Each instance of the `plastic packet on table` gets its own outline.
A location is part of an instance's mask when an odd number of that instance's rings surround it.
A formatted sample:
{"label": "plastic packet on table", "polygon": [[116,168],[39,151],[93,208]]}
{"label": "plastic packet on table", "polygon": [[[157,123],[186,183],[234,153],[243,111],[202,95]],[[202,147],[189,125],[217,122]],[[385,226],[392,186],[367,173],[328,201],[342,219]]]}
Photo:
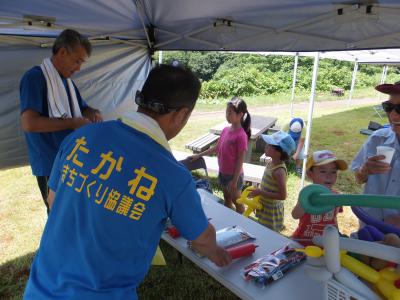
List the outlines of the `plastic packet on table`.
{"label": "plastic packet on table", "polygon": [[[221,247],[228,248],[232,246],[236,245],[249,240],[255,239],[255,237],[245,230],[239,226],[234,225],[236,226],[232,226],[226,227],[217,231],[216,232],[216,238],[217,244]],[[191,241],[188,241],[188,245],[191,249],[192,247]],[[202,257],[202,255],[195,251],[197,255]]]}
{"label": "plastic packet on table", "polygon": [[216,240],[218,245],[225,248],[247,241],[251,239],[255,239],[255,237],[249,233],[239,226],[231,226],[221,229],[216,232]]}
{"label": "plastic packet on table", "polygon": [[283,277],[285,273],[294,267],[298,265],[306,259],[306,255],[304,253],[295,251],[293,247],[289,244],[288,244],[257,260],[243,269],[242,274],[246,280],[251,280],[263,287],[264,287],[270,283],[279,279]]}

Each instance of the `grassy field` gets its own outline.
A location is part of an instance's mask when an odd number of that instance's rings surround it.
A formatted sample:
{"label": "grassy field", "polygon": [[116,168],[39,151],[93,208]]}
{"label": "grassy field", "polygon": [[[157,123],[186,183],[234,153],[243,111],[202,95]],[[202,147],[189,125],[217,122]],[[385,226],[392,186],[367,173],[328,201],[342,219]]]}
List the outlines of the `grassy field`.
{"label": "grassy field", "polygon": [[[33,255],[37,249],[46,218],[45,210],[34,178],[31,174],[29,166],[13,169],[0,171],[0,225],[2,229],[0,233],[0,299],[21,299]],[[167,245],[162,243],[162,248],[169,265],[165,267],[153,267],[146,279],[139,289],[140,299],[182,299],[186,298],[205,299],[235,299],[237,298],[186,259],[183,264],[177,263],[176,252]],[[371,106],[347,108],[344,104],[328,109],[316,106],[313,124],[311,150],[328,149],[332,150],[341,158],[350,162],[367,137],[358,133],[359,129],[367,127],[369,120],[382,121],[373,117],[373,110]],[[217,117],[213,115],[209,117],[194,117],[179,136],[172,141],[172,148],[183,151],[185,143],[203,134],[213,125],[223,120],[223,115]],[[285,229],[283,234],[290,235],[297,226],[297,222],[290,218],[290,210],[296,203],[299,190],[299,178],[291,171],[288,181],[288,190],[289,196],[285,203]],[[357,193],[361,191],[360,187],[356,185],[350,171],[339,173],[338,189],[343,192],[350,193]],[[344,213],[340,216],[339,225],[342,232],[348,233],[356,229],[356,221],[347,207]],[[273,113],[280,120],[287,120],[288,112],[279,110]],[[307,111],[296,111],[297,115],[305,117]],[[215,177],[211,180],[215,185]]]}

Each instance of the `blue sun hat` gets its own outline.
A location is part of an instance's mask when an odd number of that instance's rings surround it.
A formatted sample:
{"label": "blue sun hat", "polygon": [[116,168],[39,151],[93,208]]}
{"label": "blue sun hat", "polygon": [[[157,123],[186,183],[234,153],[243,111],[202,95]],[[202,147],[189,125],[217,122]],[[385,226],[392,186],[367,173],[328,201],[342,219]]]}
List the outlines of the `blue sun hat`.
{"label": "blue sun hat", "polygon": [[288,132],[295,142],[297,143],[299,139],[301,136],[302,130],[304,126],[304,121],[300,118],[294,118],[290,121],[289,125],[289,129]]}
{"label": "blue sun hat", "polygon": [[282,131],[279,131],[271,135],[261,135],[262,138],[267,144],[272,145],[279,146],[282,150],[290,156],[294,153],[296,145],[292,137],[287,133]]}

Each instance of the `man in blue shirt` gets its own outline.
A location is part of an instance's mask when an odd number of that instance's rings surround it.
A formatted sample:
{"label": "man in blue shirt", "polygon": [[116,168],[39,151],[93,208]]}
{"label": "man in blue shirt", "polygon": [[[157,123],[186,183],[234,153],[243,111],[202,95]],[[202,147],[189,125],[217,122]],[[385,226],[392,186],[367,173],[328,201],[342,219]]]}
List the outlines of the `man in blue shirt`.
{"label": "man in blue shirt", "polygon": [[[75,129],[91,122],[97,122],[102,120],[100,112],[88,106],[83,100],[75,84],[69,79],[81,66],[91,53],[91,43],[74,30],[66,29],[55,40],[52,51],[52,57],[45,59],[41,66],[36,66],[27,71],[22,78],[20,84],[20,96],[21,124],[24,131],[28,147],[29,157],[33,175],[37,177],[38,184],[48,211],[48,205],[47,201],[48,191],[47,183],[56,154],[63,139]],[[60,98],[65,94],[65,102],[63,114],[53,114],[51,106],[53,100],[55,106],[63,104]],[[48,74],[46,67],[50,69]],[[50,76],[52,69],[54,74]],[[45,65],[46,60],[48,65]]]}
{"label": "man in blue shirt", "polygon": [[216,234],[213,226],[209,224],[202,208],[200,199],[189,171],[172,156],[168,141],[177,135],[185,125],[193,109],[200,90],[200,82],[190,71],[177,67],[163,65],[152,69],[141,91],[137,93],[136,102],[139,106],[139,111],[117,121],[111,121],[84,126],[68,136],[60,147],[49,181],[49,202],[51,209],[38,252],[34,260],[23,299],[137,299],[136,288],[143,279],[148,270],[168,217],[184,238],[192,241],[192,246],[219,266],[227,265],[232,260],[227,251],[216,244]]}
{"label": "man in blue shirt", "polygon": [[[378,130],[372,134],[364,144],[352,162],[352,168],[355,173],[356,181],[360,184],[365,183],[364,194],[372,194],[400,196],[400,146],[399,142],[400,136],[400,82],[393,84],[383,84],[376,86],[376,90],[389,95],[389,99],[381,104],[387,115],[391,127]],[[368,213],[375,218],[394,225],[400,226],[400,211],[393,209],[367,208]],[[377,155],[377,146],[388,146],[394,148],[395,150],[391,163],[389,164],[382,161],[386,156]]]}

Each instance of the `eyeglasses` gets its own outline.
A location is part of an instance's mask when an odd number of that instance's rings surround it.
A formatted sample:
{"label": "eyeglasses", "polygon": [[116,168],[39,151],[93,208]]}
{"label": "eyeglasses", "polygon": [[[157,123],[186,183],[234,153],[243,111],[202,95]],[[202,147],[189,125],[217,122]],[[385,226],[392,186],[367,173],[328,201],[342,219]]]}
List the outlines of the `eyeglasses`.
{"label": "eyeglasses", "polygon": [[389,113],[394,109],[398,115],[399,113],[400,115],[400,104],[394,104],[388,101],[384,101],[386,102],[382,102],[382,106],[383,110],[387,113]]}

